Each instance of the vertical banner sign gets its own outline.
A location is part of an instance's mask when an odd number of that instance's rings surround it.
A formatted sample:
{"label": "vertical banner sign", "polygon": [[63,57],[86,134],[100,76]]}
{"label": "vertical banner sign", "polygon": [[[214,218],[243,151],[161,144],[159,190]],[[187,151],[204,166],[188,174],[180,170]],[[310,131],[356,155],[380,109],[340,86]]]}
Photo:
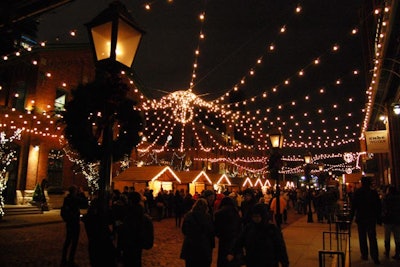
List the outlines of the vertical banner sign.
{"label": "vertical banner sign", "polygon": [[387,130],[381,130],[377,131],[369,131],[365,132],[366,140],[367,152],[370,153],[387,153],[389,152],[388,135]]}

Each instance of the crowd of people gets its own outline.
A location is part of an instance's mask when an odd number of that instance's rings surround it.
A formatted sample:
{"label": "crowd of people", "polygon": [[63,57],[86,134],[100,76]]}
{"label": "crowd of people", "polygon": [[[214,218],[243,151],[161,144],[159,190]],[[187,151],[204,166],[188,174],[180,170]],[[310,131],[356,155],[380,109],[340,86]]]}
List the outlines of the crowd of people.
{"label": "crowd of people", "polygon": [[[89,243],[89,254],[92,266],[122,266],[141,266],[141,250],[151,248],[143,245],[145,231],[142,217],[148,217],[160,221],[166,218],[175,218],[175,226],[181,229],[184,236],[180,257],[184,260],[186,267],[211,267],[213,248],[218,250],[217,267],[236,267],[244,265],[248,267],[266,267],[289,266],[289,260],[279,224],[287,222],[287,209],[293,209],[300,214],[306,214],[310,201],[320,223],[333,223],[338,207],[339,193],[337,187],[328,187],[323,190],[308,191],[303,188],[280,191],[278,206],[276,192],[270,190],[263,192],[257,189],[249,188],[239,191],[226,191],[220,194],[213,190],[204,190],[193,195],[183,190],[168,191],[163,189],[155,195],[152,189],[146,189],[142,192],[136,192],[134,188],[125,187],[123,191],[114,190],[108,204],[108,213],[101,212],[105,205],[96,198],[92,199],[87,212],[83,219]],[[375,226],[383,223],[385,228],[385,256],[389,258],[390,248],[390,236],[394,234],[395,252],[392,258],[400,261],[400,194],[394,186],[387,187],[384,193],[372,189],[370,180],[363,176],[361,180],[362,187],[352,192],[346,192],[351,210],[349,221],[354,220],[357,224],[362,259],[367,260],[370,255],[376,264],[380,265]],[[72,186],[69,194],[65,199],[64,204],[72,206],[72,219],[66,221],[66,238],[63,249],[62,258],[62,266],[74,266],[73,260],[79,235],[79,210],[88,200],[83,198],[79,188]],[[214,246],[218,237],[218,248]]]}
{"label": "crowd of people", "polygon": [[249,267],[268,267],[289,266],[289,261],[284,240],[280,228],[271,222],[272,214],[269,202],[265,203],[264,195],[259,190],[247,189],[239,193],[233,193],[217,194],[211,190],[205,190],[197,196],[192,208],[185,214],[182,226],[184,237],[180,256],[185,262],[185,267],[207,267],[211,266],[213,251],[215,247],[215,237],[218,237],[218,250],[217,267],[232,267],[245,265]]}
{"label": "crowd of people", "polygon": [[[134,187],[125,187],[123,191],[114,190],[110,198],[106,212],[100,198],[96,195],[92,198],[86,214],[81,219],[80,210],[88,199],[83,199],[77,187],[71,186],[69,195],[65,198],[65,205],[71,206],[74,211],[73,219],[66,221],[67,234],[62,257],[62,266],[75,266],[74,257],[77,241],[79,237],[79,220],[83,220],[88,240],[88,247],[91,266],[141,266],[141,256],[144,231],[142,217],[150,215],[155,220],[161,221],[165,218],[175,218],[176,227],[181,228],[184,238],[182,246],[181,256],[187,267],[194,266],[210,266],[212,261],[212,252],[215,247],[215,238],[218,238],[218,267],[229,266],[240,266],[245,263],[249,266],[261,266],[256,264],[261,258],[269,264],[264,266],[277,266],[280,261],[283,267],[289,264],[284,241],[280,229],[273,222],[273,216],[274,210],[269,208],[275,199],[272,192],[265,194],[258,190],[248,189],[236,192],[226,192],[219,194],[212,190],[204,190],[193,195],[182,190],[170,191],[162,190],[155,195],[151,189],[147,189],[140,193],[135,191]],[[285,204],[281,205],[282,213],[290,206],[287,191],[281,197]],[[266,258],[264,254],[260,249],[265,246],[270,247],[274,252]]]}

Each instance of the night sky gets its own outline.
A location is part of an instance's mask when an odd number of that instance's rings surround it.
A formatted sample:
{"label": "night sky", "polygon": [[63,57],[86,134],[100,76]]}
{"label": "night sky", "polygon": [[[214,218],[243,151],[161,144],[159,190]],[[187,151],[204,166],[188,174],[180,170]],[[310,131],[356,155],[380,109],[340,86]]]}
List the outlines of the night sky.
{"label": "night sky", "polygon": [[[207,100],[217,100],[227,92],[231,92],[229,101],[238,102],[237,107],[231,106],[232,110],[246,111],[250,120],[254,120],[254,116],[264,121],[262,127],[264,132],[273,127],[280,127],[285,135],[287,147],[299,147],[303,152],[311,148],[315,153],[327,151],[327,146],[341,152],[357,152],[364,116],[362,112],[366,101],[365,93],[368,81],[366,77],[364,51],[361,40],[361,1],[335,0],[330,1],[310,0],[303,1],[269,0],[180,0],[170,1],[164,0],[152,1],[150,10],[145,9],[145,1],[121,0],[146,32],[139,49],[133,67],[145,88],[147,96],[158,99],[169,92],[188,89],[191,80],[196,49],[199,49],[198,65],[193,91]],[[84,25],[108,5],[110,1],[98,0],[77,0],[40,17],[39,40],[45,40],[49,43],[89,42]],[[202,24],[198,15],[204,12],[205,19]],[[199,40],[200,29],[205,35],[205,40]],[[69,35],[69,30],[76,30],[77,35],[73,37]],[[358,34],[352,34],[352,29],[358,29]],[[301,12],[296,13],[297,6],[301,6]],[[339,50],[332,50],[336,44]],[[238,90],[233,92],[236,85]]]}

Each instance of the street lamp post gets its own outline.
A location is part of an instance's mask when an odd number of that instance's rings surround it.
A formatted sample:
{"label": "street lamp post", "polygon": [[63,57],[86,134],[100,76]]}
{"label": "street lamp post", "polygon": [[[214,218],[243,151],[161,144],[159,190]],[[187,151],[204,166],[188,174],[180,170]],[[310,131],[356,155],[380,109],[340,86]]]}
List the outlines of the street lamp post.
{"label": "street lamp post", "polygon": [[272,148],[272,152],[269,159],[268,166],[270,171],[271,177],[275,180],[276,186],[276,214],[275,221],[279,229],[282,223],[282,216],[280,208],[280,176],[279,171],[282,165],[282,157],[279,150],[282,148],[284,136],[279,129],[273,129],[269,134],[269,136]]}
{"label": "street lamp post", "polygon": [[120,76],[121,70],[129,70],[132,65],[144,31],[141,30],[124,5],[118,1],[113,1],[107,8],[89,22],[86,25],[89,35],[91,47],[94,52],[94,57],[96,65],[96,79],[109,79],[114,86],[107,88],[107,99],[104,99],[104,109],[101,115],[104,119],[102,127],[102,138],[101,142],[102,152],[102,157],[100,162],[99,197],[102,202],[103,209],[107,209],[109,193],[111,188],[112,166],[113,158],[112,154],[113,146],[113,135],[114,115],[111,106],[115,104],[115,96],[120,94],[117,87],[121,80]]}
{"label": "street lamp post", "polygon": [[305,162],[304,173],[305,171],[305,176],[308,187],[308,213],[307,221],[308,223],[312,223],[313,222],[312,207],[312,202],[311,181],[311,168],[312,156],[310,152],[308,152],[304,157]]}

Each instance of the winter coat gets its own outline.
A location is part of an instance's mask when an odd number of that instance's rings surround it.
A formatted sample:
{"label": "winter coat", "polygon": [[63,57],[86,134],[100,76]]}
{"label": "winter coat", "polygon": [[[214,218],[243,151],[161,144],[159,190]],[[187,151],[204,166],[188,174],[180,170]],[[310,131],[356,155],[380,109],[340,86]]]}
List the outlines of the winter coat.
{"label": "winter coat", "polygon": [[185,215],[182,227],[182,231],[184,235],[184,239],[181,251],[180,258],[183,259],[193,261],[199,260],[200,261],[209,260],[211,264],[212,256],[212,252],[214,245],[214,229],[211,217],[208,213],[203,213],[190,211]]}
{"label": "winter coat", "polygon": [[381,223],[381,215],[382,209],[381,202],[378,195],[377,191],[370,188],[366,186],[362,186],[362,187],[355,191],[352,202],[351,218],[355,217],[355,223],[368,223],[370,222]]}
{"label": "winter coat", "polygon": [[245,252],[244,260],[247,267],[278,267],[280,262],[284,267],[289,266],[289,261],[284,240],[280,230],[273,224],[267,223],[257,223],[251,222],[246,225],[235,244],[235,254],[240,254]]}
{"label": "winter coat", "polygon": [[229,266],[226,259],[226,256],[231,253],[234,248],[234,242],[238,237],[241,231],[241,219],[238,212],[234,206],[223,206],[222,208],[216,211],[214,224],[215,226],[215,233],[219,240],[217,266]]}
{"label": "winter coat", "polygon": [[388,224],[393,224],[400,225],[400,194],[396,193],[397,194],[393,194],[389,193],[384,197],[383,202],[383,214],[382,212],[383,217],[382,219],[383,223]]}

